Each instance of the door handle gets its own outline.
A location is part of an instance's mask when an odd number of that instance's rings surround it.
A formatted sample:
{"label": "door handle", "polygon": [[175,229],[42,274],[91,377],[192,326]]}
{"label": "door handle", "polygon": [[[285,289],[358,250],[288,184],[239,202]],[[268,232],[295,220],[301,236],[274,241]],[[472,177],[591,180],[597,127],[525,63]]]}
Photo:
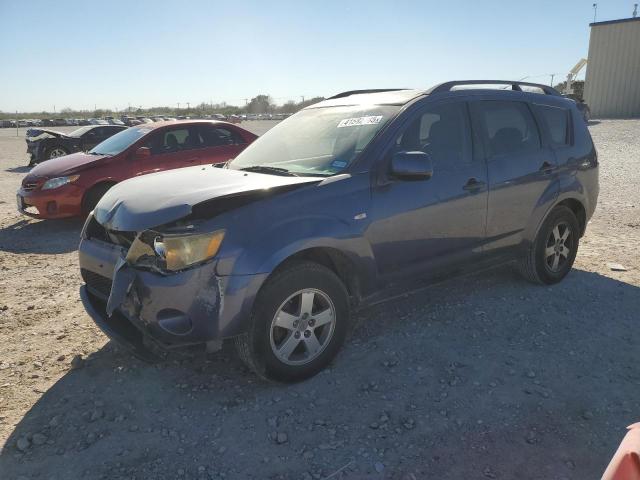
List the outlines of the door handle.
{"label": "door handle", "polygon": [[553,172],[554,171],[556,167],[548,161],[544,161],[542,165],[539,170],[540,171],[545,174],[549,174]]}
{"label": "door handle", "polygon": [[486,183],[482,181],[478,181],[477,179],[471,177],[463,187],[464,190],[469,191],[476,191],[482,188],[486,185]]}

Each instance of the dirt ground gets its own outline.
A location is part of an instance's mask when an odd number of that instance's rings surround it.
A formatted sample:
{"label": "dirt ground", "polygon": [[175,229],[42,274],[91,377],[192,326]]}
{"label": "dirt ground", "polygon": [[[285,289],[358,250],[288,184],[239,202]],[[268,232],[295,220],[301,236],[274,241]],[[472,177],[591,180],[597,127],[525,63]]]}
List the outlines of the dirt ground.
{"label": "dirt ground", "polygon": [[[84,312],[78,294],[77,244],[81,221],[39,221],[23,218],[15,210],[15,192],[26,170],[24,131],[0,129],[0,446],[0,478],[67,479],[339,479],[384,478],[395,479],[598,479],[630,423],[640,421],[640,328],[640,120],[592,122],[590,128],[599,152],[601,189],[598,208],[581,243],[574,271],[561,284],[549,288],[530,285],[507,268],[443,283],[360,312],[356,329],[332,367],[309,381],[290,386],[265,383],[246,371],[231,349],[192,360],[175,359],[156,365],[143,364],[108,342]],[[244,124],[259,133],[269,127],[258,121]],[[612,271],[610,262],[622,264],[628,271]]]}

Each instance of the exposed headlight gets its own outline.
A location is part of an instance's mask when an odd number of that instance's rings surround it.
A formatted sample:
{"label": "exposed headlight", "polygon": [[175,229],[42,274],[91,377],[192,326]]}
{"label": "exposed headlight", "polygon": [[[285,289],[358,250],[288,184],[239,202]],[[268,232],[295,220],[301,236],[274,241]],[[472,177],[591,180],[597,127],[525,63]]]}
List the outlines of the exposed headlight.
{"label": "exposed headlight", "polygon": [[69,183],[76,181],[79,177],[79,175],[73,175],[71,176],[66,176],[53,178],[48,180],[43,184],[42,189],[43,190],[55,189],[63,186]]}
{"label": "exposed headlight", "polygon": [[211,233],[201,234],[171,235],[165,235],[156,237],[154,241],[154,250],[157,256],[164,260],[167,270],[174,271],[183,269],[189,266],[209,259],[215,256],[219,249],[225,234],[225,230],[219,230]]}

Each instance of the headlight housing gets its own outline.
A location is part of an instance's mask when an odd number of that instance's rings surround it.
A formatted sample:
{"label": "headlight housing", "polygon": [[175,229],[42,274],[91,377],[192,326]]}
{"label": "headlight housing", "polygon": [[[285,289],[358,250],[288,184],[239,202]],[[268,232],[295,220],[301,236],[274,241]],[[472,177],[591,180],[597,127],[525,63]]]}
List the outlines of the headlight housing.
{"label": "headlight housing", "polygon": [[69,183],[76,181],[79,177],[79,175],[73,175],[71,176],[66,176],[53,178],[46,181],[43,185],[41,190],[46,190],[55,189],[63,186]]}
{"label": "headlight housing", "polygon": [[153,244],[154,251],[157,256],[164,261],[166,270],[175,271],[184,269],[194,264],[199,263],[214,257],[217,253],[220,247],[225,234],[225,230],[218,230],[213,232],[201,234],[169,235],[162,235],[155,238]]}

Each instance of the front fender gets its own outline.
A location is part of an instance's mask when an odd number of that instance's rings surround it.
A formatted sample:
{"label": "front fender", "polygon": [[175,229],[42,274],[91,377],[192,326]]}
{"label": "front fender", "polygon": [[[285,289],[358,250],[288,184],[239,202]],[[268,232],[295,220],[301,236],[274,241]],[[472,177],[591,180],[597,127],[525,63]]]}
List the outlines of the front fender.
{"label": "front fender", "polygon": [[299,252],[313,248],[327,248],[337,250],[348,257],[356,267],[358,277],[370,275],[375,272],[373,253],[363,234],[366,225],[329,216],[315,215],[285,220],[272,224],[268,230],[263,232],[246,246],[235,258],[220,259],[218,263],[218,275],[229,275],[269,274],[286,259]]}

